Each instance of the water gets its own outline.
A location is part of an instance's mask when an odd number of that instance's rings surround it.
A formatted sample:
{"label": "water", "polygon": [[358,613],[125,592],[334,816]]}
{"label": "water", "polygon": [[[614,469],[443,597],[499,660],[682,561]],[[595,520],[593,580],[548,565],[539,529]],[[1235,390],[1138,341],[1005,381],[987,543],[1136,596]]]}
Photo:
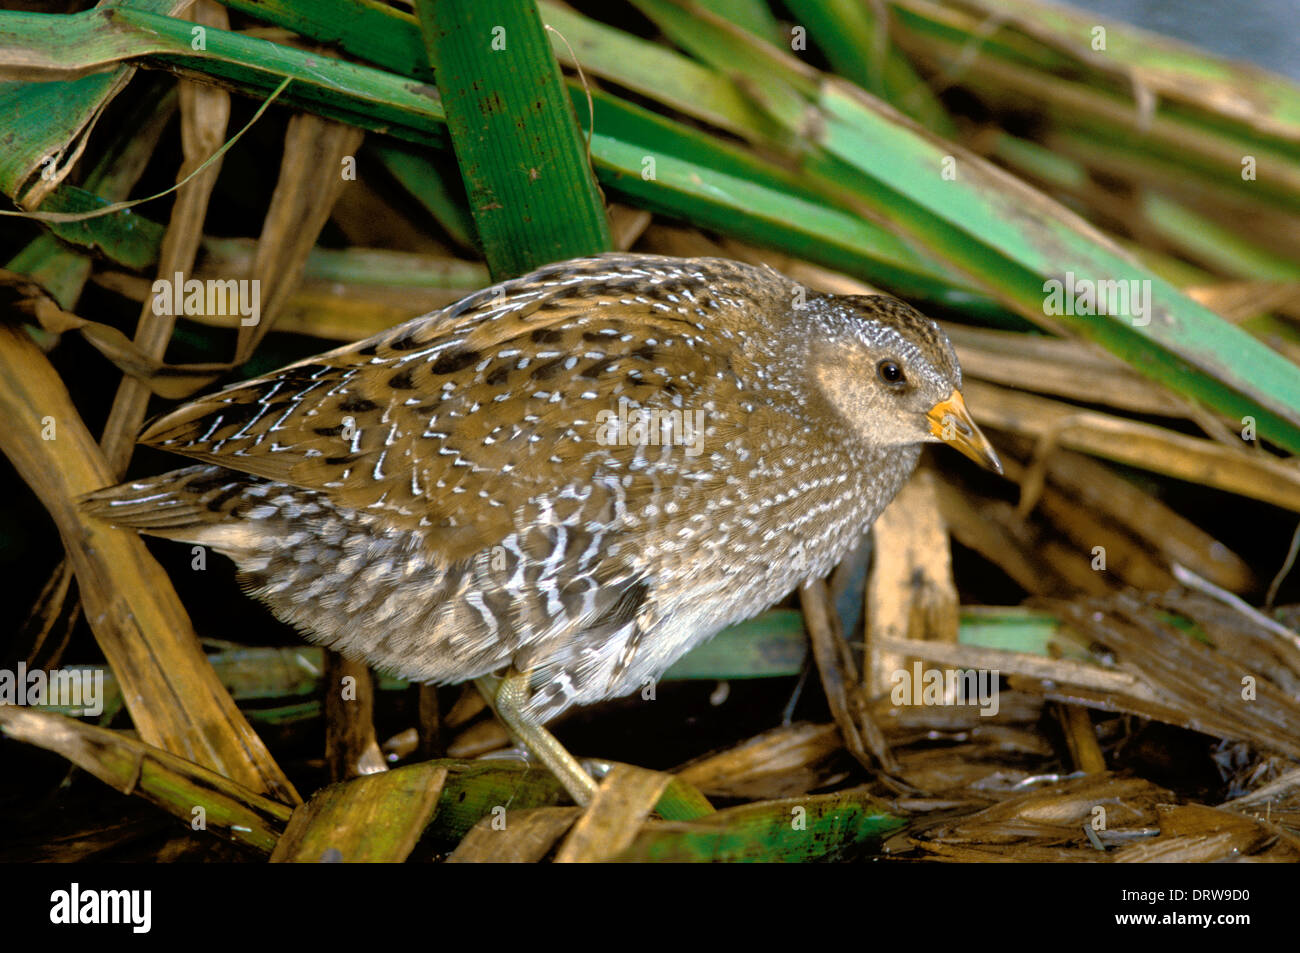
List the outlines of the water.
{"label": "water", "polygon": [[1106,18],[1124,21],[1192,44],[1223,56],[1250,62],[1300,82],[1300,0],[1065,0],[1072,7],[1095,12]]}

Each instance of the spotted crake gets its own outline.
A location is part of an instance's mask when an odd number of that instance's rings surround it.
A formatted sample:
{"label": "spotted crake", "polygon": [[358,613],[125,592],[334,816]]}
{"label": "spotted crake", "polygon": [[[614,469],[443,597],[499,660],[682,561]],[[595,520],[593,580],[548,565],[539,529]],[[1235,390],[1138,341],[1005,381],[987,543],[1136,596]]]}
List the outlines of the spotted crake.
{"label": "spotted crake", "polygon": [[245,587],[308,637],[410,680],[446,683],[506,670],[522,675],[516,715],[538,726],[570,707],[634,692],[720,628],[756,614],[837,563],[909,478],[924,442],[942,439],[993,468],[997,458],[963,408],[958,360],[940,327],[907,305],[885,296],[837,296],[812,292],[772,270],[727,260],[614,254],[554,263],[378,335],[195,400],[149,426],[141,442],[196,459],[199,465],[101,490],[85,498],[92,513],[117,524],[215,549],[235,560]]}

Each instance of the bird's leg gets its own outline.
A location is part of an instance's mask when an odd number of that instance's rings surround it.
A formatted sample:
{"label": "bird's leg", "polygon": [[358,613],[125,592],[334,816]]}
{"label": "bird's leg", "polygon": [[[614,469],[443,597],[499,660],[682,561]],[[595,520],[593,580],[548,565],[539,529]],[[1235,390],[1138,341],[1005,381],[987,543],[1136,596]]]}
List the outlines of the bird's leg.
{"label": "bird's leg", "polygon": [[576,804],[585,807],[593,798],[597,789],[597,782],[545,727],[527,722],[521,713],[529,691],[529,675],[511,669],[502,679],[492,675],[476,678],[476,685],[510,732],[554,774]]}

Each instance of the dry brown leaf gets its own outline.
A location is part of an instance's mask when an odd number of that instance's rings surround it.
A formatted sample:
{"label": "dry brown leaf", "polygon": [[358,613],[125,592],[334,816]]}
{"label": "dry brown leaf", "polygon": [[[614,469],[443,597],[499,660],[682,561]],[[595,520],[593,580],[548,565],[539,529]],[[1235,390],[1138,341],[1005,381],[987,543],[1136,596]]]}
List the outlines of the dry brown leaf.
{"label": "dry brown leaf", "polygon": [[362,662],[345,657],[330,649],[326,649],[323,681],[325,697],[326,753],[331,780],[335,782],[385,771],[387,766],[377,741],[373,718],[375,694],[374,682],[370,669]]}
{"label": "dry brown leaf", "polygon": [[436,812],[448,768],[430,761],[331,785],[318,792],[308,802],[296,808],[270,859],[274,862],[400,862],[407,858]]}
{"label": "dry brown leaf", "polygon": [[973,328],[957,325],[944,325],[957,353],[964,378],[976,378],[990,383],[1092,403],[1098,403],[1138,413],[1174,417],[1190,417],[1189,404],[1169,391],[1136,373],[1121,361],[1101,349],[1081,340],[1044,337],[1017,332]]}
{"label": "dry brown leaf", "polygon": [[296,804],[299,796],[221,684],[201,650],[190,621],[171,584],[136,533],[83,517],[74,500],[114,480],[99,448],[82,423],[60,378],[21,327],[0,323],[0,447],[54,519],[73,566],[92,631],[120,683],[132,720],[144,741],[222,773],[253,790]]}
{"label": "dry brown leaf", "polygon": [[[1300,704],[1269,680],[1270,672],[1248,669],[1232,657],[1207,646],[1160,619],[1154,610],[1126,594],[1105,602],[1092,604],[1063,603],[1056,607],[1060,617],[1078,631],[1114,651],[1122,668],[1140,680],[1157,703],[1149,712],[1127,707],[1124,700],[1116,698],[1116,707],[1168,721],[1168,710],[1178,713],[1173,723],[1221,738],[1248,741],[1261,748],[1275,751],[1300,760]],[[1167,709],[1157,715],[1155,708]]]}
{"label": "dry brown leaf", "polygon": [[595,862],[613,857],[629,847],[672,779],[671,775],[616,763],[600,785],[592,801],[574,825],[556,854],[555,863]]}
{"label": "dry brown leaf", "polygon": [[867,655],[864,677],[865,689],[871,698],[889,692],[894,685],[894,673],[909,668],[910,659],[881,649],[876,640],[881,637],[906,638],[957,642],[959,625],[959,599],[953,578],[948,533],[938,501],[935,478],[929,469],[920,469],[879,516],[873,527],[875,552],[868,579],[865,605]]}
{"label": "dry brown leaf", "polygon": [[1257,859],[1293,863],[1300,861],[1300,841],[1275,826],[1228,811],[1197,804],[1163,805],[1158,808],[1160,835],[1155,839],[1127,846],[1117,851],[1113,860],[1118,863],[1169,862],[1192,863],[1213,863],[1259,855]]}
{"label": "dry brown leaf", "polygon": [[510,746],[511,740],[508,731],[499,721],[494,718],[477,722],[457,734],[448,745],[447,750],[448,756],[454,758],[472,758]]}
{"label": "dry brown leaf", "polygon": [[[1084,572],[1111,574],[1133,588],[1160,591],[1175,585],[1174,577],[1150,552],[1147,544],[1130,536],[1124,527],[1102,517],[1093,508],[1083,506],[1053,486],[1043,485],[1034,468],[1026,468],[1014,458],[1004,455],[1003,462],[1007,476],[1022,486],[1022,498],[1015,515],[1025,521],[1034,511],[1073,545],[1064,547],[1058,542],[1052,549],[1055,564],[1075,580],[1086,577]],[[1086,590],[1098,594],[1106,589],[1105,583],[1094,586],[1090,582]],[[1098,556],[1103,557],[1102,568],[1095,568]]]}
{"label": "dry brown leaf", "polygon": [[253,325],[239,327],[235,361],[241,364],[251,354],[297,286],[309,252],[315,244],[337,196],[347,184],[341,173],[343,157],[355,156],[363,138],[362,130],[307,114],[297,114],[289,120],[278,180],[264,221],[252,271],[252,280],[260,281],[262,289],[260,321]]}
{"label": "dry brown leaf", "polygon": [[846,749],[866,767],[873,768],[873,759],[889,773],[895,773],[897,765],[866,701],[859,676],[848,645],[838,630],[838,616],[833,612],[826,583],[821,579],[804,583],[798,591],[812,650],[832,714],[843,735]]}
{"label": "dry brown leaf", "polygon": [[1212,441],[1190,437],[1152,425],[1109,415],[974,380],[966,384],[966,398],[979,424],[1037,438],[1047,446],[1061,446],[1147,470],[1231,492],[1300,512],[1300,469],[1294,463],[1267,454],[1250,452],[1244,443],[1240,450]]}
{"label": "dry brown leaf", "polygon": [[477,822],[447,859],[446,863],[536,863],[543,859],[572,826],[582,813],[582,809],[575,807],[542,807],[508,812],[502,818],[495,814],[487,815]]}
{"label": "dry brown leaf", "polygon": [[676,771],[680,779],[693,785],[707,796],[729,797],[755,800],[796,796],[833,783],[845,773],[828,768],[827,763],[844,748],[839,730],[835,724],[795,724],[770,730],[723,751],[695,760]]}
{"label": "dry brown leaf", "polygon": [[0,734],[56,753],[124,795],[139,795],[190,826],[198,815],[194,809],[205,804],[204,830],[269,854],[288,821],[292,809],[279,801],[268,799],[218,773],[136,739],[127,732],[113,731],[50,712],[12,705],[0,705]]}
{"label": "dry brown leaf", "polygon": [[[1167,565],[1177,562],[1231,591],[1241,592],[1252,588],[1258,583],[1246,562],[1216,539],[1104,464],[1078,453],[1058,449],[1044,457],[1048,482],[1058,486],[1074,500],[1076,507],[1100,514],[1122,525],[1132,535],[1163,555]],[[1030,444],[1021,440],[1020,449],[1027,454]]]}

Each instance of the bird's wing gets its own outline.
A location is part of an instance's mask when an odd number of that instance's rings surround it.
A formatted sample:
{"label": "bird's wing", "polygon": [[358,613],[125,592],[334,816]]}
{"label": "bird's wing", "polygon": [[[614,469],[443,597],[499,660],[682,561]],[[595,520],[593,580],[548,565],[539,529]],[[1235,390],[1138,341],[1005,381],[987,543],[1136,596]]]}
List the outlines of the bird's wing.
{"label": "bird's wing", "polygon": [[[602,422],[641,407],[682,414],[702,412],[712,430],[707,443],[741,438],[762,421],[728,416],[740,378],[729,367],[736,347],[709,327],[710,317],[723,306],[712,299],[708,277],[675,267],[677,260],[635,256],[603,256],[541,271],[485,290],[451,307],[384,333],[196,400],[156,420],[142,436],[141,442],[250,474],[326,493],[343,506],[380,509],[396,528],[424,528],[429,546],[454,563],[495,544],[514,531],[522,504],[545,496],[551,521],[561,522],[586,503],[581,494],[601,475],[608,488],[606,510],[624,510],[661,489],[669,474],[706,490],[709,453],[689,458],[687,447],[602,444]],[[760,301],[727,300],[727,308],[760,307]]]}

